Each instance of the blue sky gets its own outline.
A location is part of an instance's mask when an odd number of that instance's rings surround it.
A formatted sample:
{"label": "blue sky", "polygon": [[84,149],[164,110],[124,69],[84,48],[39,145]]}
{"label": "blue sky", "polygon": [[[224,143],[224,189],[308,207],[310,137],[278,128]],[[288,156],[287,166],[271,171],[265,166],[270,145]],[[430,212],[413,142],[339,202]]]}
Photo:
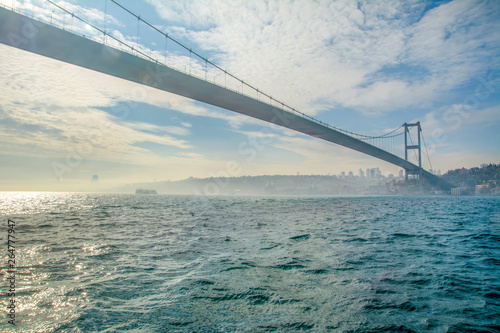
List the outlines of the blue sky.
{"label": "blue sky", "polygon": [[[231,73],[279,100],[332,125],[354,132],[372,135],[384,134],[406,122],[421,121],[433,169],[445,170],[500,162],[500,1],[324,1],[120,0],[122,4],[158,28]],[[275,129],[257,120],[212,106],[0,45],[0,190],[53,190],[76,191],[101,190],[128,183],[226,175],[235,176],[273,174],[335,174],[378,166],[385,173],[398,173],[398,168],[362,154],[285,129]],[[108,0],[55,2],[132,45],[178,69],[189,71],[220,84],[231,84],[224,75],[212,70],[205,71],[205,64],[149,28]],[[0,0],[2,4],[102,39],[101,35],[42,0],[24,1]],[[89,182],[93,174],[99,175],[99,183]],[[430,168],[426,158],[423,167]]]}

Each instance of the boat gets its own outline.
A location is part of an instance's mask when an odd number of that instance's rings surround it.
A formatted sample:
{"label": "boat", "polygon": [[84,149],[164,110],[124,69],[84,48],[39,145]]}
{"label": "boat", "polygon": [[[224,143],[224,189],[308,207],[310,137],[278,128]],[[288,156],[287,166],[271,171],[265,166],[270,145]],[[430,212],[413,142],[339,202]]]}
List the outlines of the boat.
{"label": "boat", "polygon": [[135,194],[158,194],[156,190],[152,189],[143,189],[139,188],[138,190],[137,188]]}

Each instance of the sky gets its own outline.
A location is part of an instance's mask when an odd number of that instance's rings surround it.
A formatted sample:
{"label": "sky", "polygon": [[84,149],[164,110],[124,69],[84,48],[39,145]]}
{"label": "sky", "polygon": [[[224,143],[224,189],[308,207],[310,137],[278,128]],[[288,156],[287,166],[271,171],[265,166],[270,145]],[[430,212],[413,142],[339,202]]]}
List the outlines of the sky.
{"label": "sky", "polygon": [[[445,172],[450,169],[474,167],[484,163],[500,163],[500,1],[296,1],[148,0],[118,0],[121,4],[176,40],[247,83],[306,114],[339,128],[368,135],[382,135],[407,122],[420,121],[428,154],[423,159],[423,167]],[[247,116],[13,48],[2,44],[0,50],[0,191],[101,191],[132,183],[222,176],[319,174],[326,175],[377,167],[385,174],[400,172],[397,167],[343,147],[289,130],[277,128]],[[221,72],[207,67],[205,62],[130,15],[110,0],[53,1],[57,4],[128,44],[175,68],[246,93],[250,91]],[[102,34],[43,0],[23,1],[0,0],[1,4],[100,40],[104,39]]]}

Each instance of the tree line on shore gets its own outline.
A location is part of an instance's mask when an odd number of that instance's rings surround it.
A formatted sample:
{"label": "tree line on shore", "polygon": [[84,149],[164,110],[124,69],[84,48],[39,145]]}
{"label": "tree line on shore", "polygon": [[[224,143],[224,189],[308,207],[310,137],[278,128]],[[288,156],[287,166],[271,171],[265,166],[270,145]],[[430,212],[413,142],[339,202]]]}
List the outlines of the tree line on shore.
{"label": "tree line on shore", "polygon": [[448,171],[442,176],[444,180],[456,185],[457,187],[461,187],[471,194],[491,194],[495,191],[498,191],[500,183],[500,164],[484,164],[479,167],[475,167],[467,169],[463,168]]}

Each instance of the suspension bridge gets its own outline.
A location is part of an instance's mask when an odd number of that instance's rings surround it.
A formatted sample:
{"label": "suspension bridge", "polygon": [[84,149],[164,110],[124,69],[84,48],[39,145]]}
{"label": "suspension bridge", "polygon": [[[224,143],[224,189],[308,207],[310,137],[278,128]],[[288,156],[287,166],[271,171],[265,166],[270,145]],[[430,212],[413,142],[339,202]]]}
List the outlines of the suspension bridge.
{"label": "suspension bridge", "polygon": [[[422,167],[422,145],[423,137],[420,123],[406,123],[392,131],[379,136],[372,136],[355,133],[332,126],[303,113],[263,92],[220,67],[187,47],[114,0],[110,1],[137,21],[138,26],[142,24],[159,34],[165,41],[165,50],[153,50],[135,42],[126,41],[98,26],[94,22],[63,7],[50,0],[46,0],[46,4],[51,7],[50,15],[16,11],[15,8],[0,7],[0,43],[47,57],[183,96],[239,113],[340,145],[374,157],[405,169],[407,183],[409,175],[416,175],[421,185],[424,178],[436,187],[449,190],[451,185]],[[167,46],[169,42],[189,54],[189,66],[185,55],[184,69],[179,56],[175,56],[174,52],[167,52]],[[411,132],[417,132],[417,142],[413,142]],[[409,152],[415,153],[414,164],[410,159]],[[389,141],[389,148],[383,145]]]}

